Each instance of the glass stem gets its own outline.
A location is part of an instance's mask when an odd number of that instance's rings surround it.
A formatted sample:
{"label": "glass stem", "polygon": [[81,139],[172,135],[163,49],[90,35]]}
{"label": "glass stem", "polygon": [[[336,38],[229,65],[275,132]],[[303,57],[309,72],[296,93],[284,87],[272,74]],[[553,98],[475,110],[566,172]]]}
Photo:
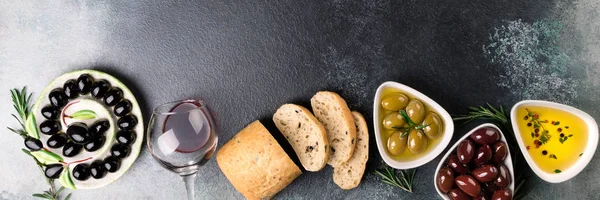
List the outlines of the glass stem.
{"label": "glass stem", "polygon": [[183,180],[184,180],[188,198],[188,200],[194,200],[195,198],[195,182],[197,174],[197,172],[186,175],[182,175]]}

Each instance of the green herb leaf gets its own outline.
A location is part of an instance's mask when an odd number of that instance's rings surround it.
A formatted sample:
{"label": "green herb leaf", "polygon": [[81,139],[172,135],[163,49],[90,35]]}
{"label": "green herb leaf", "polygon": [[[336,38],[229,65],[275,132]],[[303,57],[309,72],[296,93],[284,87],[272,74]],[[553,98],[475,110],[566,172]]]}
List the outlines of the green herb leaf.
{"label": "green herb leaf", "polygon": [[401,137],[406,137],[408,135],[409,131],[406,131],[402,133]]}
{"label": "green herb leaf", "polygon": [[394,169],[389,166],[387,166],[383,168],[378,170],[375,170],[374,173],[382,178],[382,182],[393,186],[398,187],[407,192],[412,193],[412,191],[413,181],[416,173],[416,169],[412,170],[397,170],[398,172]]}
{"label": "green herb leaf", "polygon": [[557,173],[561,173],[561,170],[557,169],[555,169],[554,172]]}
{"label": "green herb leaf", "polygon": [[560,124],[559,120],[558,122],[557,120],[554,125],[556,126]]}
{"label": "green herb leaf", "polygon": [[63,199],[65,200],[69,200],[71,196],[71,193],[70,193]]}
{"label": "green herb leaf", "polygon": [[80,110],[70,115],[71,118],[76,119],[83,120],[92,119],[96,118],[96,113],[94,111],[90,110]]}
{"label": "green herb leaf", "polygon": [[54,198],[50,196],[46,195],[48,194],[43,194],[35,193],[37,194],[32,194],[33,198],[34,197],[45,199],[53,200]]}
{"label": "green herb leaf", "polygon": [[580,152],[579,157],[581,157],[583,153],[581,153]]}
{"label": "green herb leaf", "polygon": [[574,134],[569,134],[568,137],[572,137],[573,135]]}
{"label": "green herb leaf", "polygon": [[404,119],[409,125],[409,126],[413,127],[417,125],[412,121],[408,115],[405,110],[400,110],[400,113],[401,115]]}

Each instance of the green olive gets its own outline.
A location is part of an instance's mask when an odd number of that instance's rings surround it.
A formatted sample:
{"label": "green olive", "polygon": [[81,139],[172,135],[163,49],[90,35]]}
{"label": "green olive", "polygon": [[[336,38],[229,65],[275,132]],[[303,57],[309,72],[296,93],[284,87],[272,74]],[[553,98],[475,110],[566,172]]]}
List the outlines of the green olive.
{"label": "green olive", "polygon": [[387,95],[381,100],[381,104],[384,109],[392,111],[398,111],[405,108],[407,106],[409,99],[407,96],[401,93],[393,93]]}
{"label": "green olive", "polygon": [[402,116],[397,112],[393,112],[388,114],[383,118],[383,126],[387,129],[395,129],[392,127],[399,127],[404,125],[405,123],[405,122]]}
{"label": "green olive", "polygon": [[415,99],[411,100],[410,100],[406,108],[406,111],[410,119],[416,124],[420,124],[423,120],[425,116],[426,113],[424,105],[419,100]]}
{"label": "green olive", "polygon": [[410,152],[414,154],[418,154],[422,152],[426,149],[427,143],[427,139],[423,132],[419,131],[421,130],[412,129],[409,131],[408,142],[408,148]]}
{"label": "green olive", "polygon": [[430,112],[429,112],[421,125],[426,126],[422,129],[426,136],[431,139],[434,139],[440,136],[442,132],[442,123],[441,119],[436,113]]}
{"label": "green olive", "polygon": [[388,139],[387,144],[387,148],[390,153],[394,155],[398,155],[402,154],[405,151],[408,139],[409,138],[406,136],[401,138],[402,132],[398,131],[394,131],[390,136]]}

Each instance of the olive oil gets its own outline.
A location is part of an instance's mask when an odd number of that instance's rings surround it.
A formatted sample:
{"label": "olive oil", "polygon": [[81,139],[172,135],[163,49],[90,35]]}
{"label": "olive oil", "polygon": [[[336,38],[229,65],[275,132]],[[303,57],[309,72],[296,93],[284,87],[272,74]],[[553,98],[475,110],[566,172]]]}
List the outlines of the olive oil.
{"label": "olive oil", "polygon": [[[395,160],[404,161],[410,161],[418,159],[422,157],[432,151],[434,147],[438,145],[443,137],[443,134],[440,134],[437,138],[433,139],[427,138],[427,144],[425,149],[421,152],[417,154],[411,153],[408,149],[404,150],[401,154],[397,155],[390,154],[387,148],[387,144],[388,138],[393,134],[394,130],[387,129],[380,125],[380,132],[383,144],[386,148],[387,153]],[[386,88],[382,90],[381,96],[382,98],[390,94],[399,92],[405,94],[411,99],[419,99],[407,93],[397,89],[393,88]],[[378,117],[380,123],[382,122],[384,117],[389,114],[395,111],[384,110],[381,105],[379,107],[380,113]],[[428,112],[433,111],[431,107],[423,102],[427,113]],[[444,126],[445,125],[441,124],[442,129],[441,132],[444,133]]]}
{"label": "olive oil", "polygon": [[559,173],[566,170],[574,164],[584,152],[588,137],[588,132],[587,127],[584,121],[578,117],[568,112],[561,110],[552,108],[536,106],[524,106],[517,109],[518,128],[528,153],[539,168],[548,173]]}

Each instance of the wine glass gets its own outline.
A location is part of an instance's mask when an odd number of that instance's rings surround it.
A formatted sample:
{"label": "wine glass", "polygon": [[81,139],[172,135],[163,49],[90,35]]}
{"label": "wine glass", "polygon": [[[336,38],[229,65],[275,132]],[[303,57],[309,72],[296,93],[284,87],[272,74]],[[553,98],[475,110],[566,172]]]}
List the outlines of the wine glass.
{"label": "wine glass", "polygon": [[184,180],[189,200],[194,200],[194,184],[197,173],[200,167],[206,163],[212,156],[216,149],[218,138],[214,121],[205,103],[200,100],[181,100],[160,105],[154,108],[148,127],[148,131],[146,135],[148,148],[154,159],[164,167],[180,175]]}

